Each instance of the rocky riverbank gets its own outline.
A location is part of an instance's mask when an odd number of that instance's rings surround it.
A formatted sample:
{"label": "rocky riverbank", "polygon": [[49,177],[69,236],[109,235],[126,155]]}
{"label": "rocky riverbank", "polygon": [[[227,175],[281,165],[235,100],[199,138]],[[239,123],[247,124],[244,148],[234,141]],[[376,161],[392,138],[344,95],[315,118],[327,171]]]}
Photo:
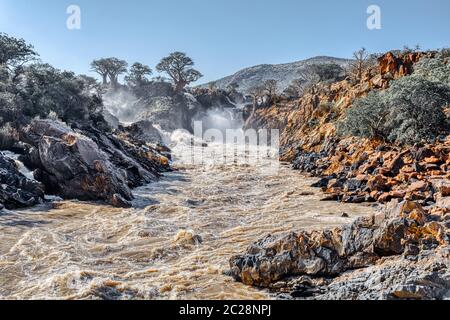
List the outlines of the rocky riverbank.
{"label": "rocky riverbank", "polygon": [[18,141],[10,148],[19,154],[18,159],[33,173],[35,180],[28,179],[19,172],[16,163],[2,156],[1,161],[2,183],[3,187],[1,203],[8,209],[13,209],[35,205],[44,201],[44,194],[56,195],[66,199],[75,199],[89,201],[104,201],[114,206],[121,207],[130,207],[133,199],[131,189],[157,180],[161,173],[170,170],[169,161],[171,151],[154,140],[149,140],[149,137],[155,137],[156,131],[150,123],[142,122],[128,128],[122,128],[113,132],[103,131],[91,126],[71,128],[60,121],[48,120],[34,120],[20,131]]}
{"label": "rocky riverbank", "polygon": [[450,299],[450,172],[450,137],[440,137],[430,144],[422,143],[411,146],[399,145],[378,139],[364,139],[352,137],[343,137],[338,134],[337,126],[346,116],[346,112],[358,98],[366,96],[370,92],[388,90],[392,81],[413,74],[415,65],[423,59],[433,59],[437,53],[386,54],[380,57],[377,64],[366,71],[361,82],[355,83],[348,79],[330,84],[322,84],[296,101],[282,101],[275,106],[257,109],[249,126],[255,128],[268,127],[281,129],[282,159],[292,163],[294,168],[320,178],[314,186],[322,188],[326,195],[323,200],[351,203],[377,202],[385,205],[384,209],[374,216],[358,219],[352,224],[329,230],[303,231],[275,237],[269,236],[250,246],[246,252],[230,259],[230,274],[237,280],[249,285],[271,289],[279,298],[328,299]]}
{"label": "rocky riverbank", "polygon": [[[358,299],[437,299],[449,298],[450,288],[450,215],[433,214],[431,210],[425,210],[418,203],[407,201],[400,203],[393,201],[384,210],[373,216],[357,219],[354,223],[338,228],[322,231],[300,232],[278,237],[269,236],[250,246],[245,254],[236,256],[230,259],[231,274],[235,279],[249,285],[268,288],[280,294],[279,298]],[[284,292],[291,293],[287,297]]]}

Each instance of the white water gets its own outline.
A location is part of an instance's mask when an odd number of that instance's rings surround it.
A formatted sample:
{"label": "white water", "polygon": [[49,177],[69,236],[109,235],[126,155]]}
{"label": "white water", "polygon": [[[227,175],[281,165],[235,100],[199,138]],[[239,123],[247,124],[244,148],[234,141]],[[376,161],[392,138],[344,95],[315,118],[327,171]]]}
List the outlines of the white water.
{"label": "white water", "polygon": [[18,160],[19,156],[19,155],[9,151],[1,151],[2,154],[6,157],[14,161],[20,173],[21,173],[26,177],[31,180],[35,181],[34,176],[32,171],[31,171],[27,168],[25,166],[22,162]]}
{"label": "white water", "polygon": [[[159,182],[135,190],[135,208],[125,210],[99,204],[70,201],[55,203],[53,208],[39,207],[0,215],[0,297],[16,299],[258,299],[271,297],[267,291],[251,288],[235,282],[222,273],[228,269],[228,260],[232,255],[242,253],[249,244],[269,234],[276,234],[298,230],[334,226],[348,222],[355,217],[368,214],[373,210],[365,206],[319,201],[322,196],[318,190],[308,187],[314,180],[305,177],[283,165],[276,174],[266,174],[261,163],[242,163],[218,164],[212,159],[203,165],[189,165],[185,158],[187,152],[206,152],[213,156],[220,145],[211,143],[206,149],[198,145],[192,149],[187,135],[175,131],[170,137],[175,157],[174,165],[179,171],[168,174]],[[343,212],[349,213],[350,218],[341,218]]]}

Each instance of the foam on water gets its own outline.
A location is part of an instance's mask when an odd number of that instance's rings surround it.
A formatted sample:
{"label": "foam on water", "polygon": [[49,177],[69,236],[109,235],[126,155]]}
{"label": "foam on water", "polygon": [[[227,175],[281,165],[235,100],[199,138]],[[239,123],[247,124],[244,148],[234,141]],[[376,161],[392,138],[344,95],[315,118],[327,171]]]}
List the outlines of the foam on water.
{"label": "foam on water", "polygon": [[[187,165],[183,160],[183,152],[211,152],[220,147],[217,143],[191,149],[185,133],[175,132],[171,135],[175,156],[174,165],[178,170],[166,175],[161,181],[135,190],[138,205],[131,209],[121,209],[99,204],[67,201],[56,204],[53,209],[36,208],[6,213],[0,216],[0,298],[25,299],[257,299],[271,298],[267,291],[251,288],[235,282],[224,274],[231,256],[242,252],[253,242],[269,234],[279,234],[296,230],[336,226],[372,212],[371,207],[320,201],[321,195],[318,190],[309,187],[313,180],[283,166],[276,174],[263,174],[259,164],[245,164]],[[341,218],[343,211],[350,215],[351,219]]]}

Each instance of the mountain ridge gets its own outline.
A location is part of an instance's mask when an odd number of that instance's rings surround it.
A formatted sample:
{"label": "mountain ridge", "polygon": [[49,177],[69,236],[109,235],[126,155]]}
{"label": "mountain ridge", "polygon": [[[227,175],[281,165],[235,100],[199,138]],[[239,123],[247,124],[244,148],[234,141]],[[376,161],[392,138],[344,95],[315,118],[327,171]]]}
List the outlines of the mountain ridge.
{"label": "mountain ridge", "polygon": [[288,87],[292,80],[299,78],[302,72],[309,66],[316,64],[336,63],[342,67],[346,67],[352,60],[350,59],[327,56],[317,56],[310,58],[289,63],[271,64],[261,64],[245,68],[242,69],[231,75],[201,85],[198,87],[206,87],[213,83],[219,89],[226,89],[226,87],[232,83],[235,83],[239,85],[237,90],[244,93],[248,92],[249,89],[262,83],[267,80],[272,79],[278,80],[279,91],[282,91]]}

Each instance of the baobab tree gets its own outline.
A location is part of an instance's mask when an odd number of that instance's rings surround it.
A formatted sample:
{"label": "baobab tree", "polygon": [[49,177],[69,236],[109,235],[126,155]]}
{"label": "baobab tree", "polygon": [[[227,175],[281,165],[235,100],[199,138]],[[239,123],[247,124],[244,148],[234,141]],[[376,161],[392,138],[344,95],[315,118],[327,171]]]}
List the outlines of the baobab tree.
{"label": "baobab tree", "polygon": [[108,75],[110,79],[112,87],[115,88],[118,86],[118,77],[122,74],[127,72],[128,64],[126,61],[115,58],[109,58],[107,59],[108,63]]}
{"label": "baobab tree", "polygon": [[155,67],[159,72],[163,72],[167,73],[174,83],[176,93],[177,92],[181,92],[185,87],[191,83],[196,81],[203,76],[200,72],[192,68],[194,64],[193,60],[184,53],[180,52],[175,52],[162,59],[160,63]]}
{"label": "baobab tree", "polygon": [[126,61],[115,58],[101,58],[103,59],[94,60],[91,64],[91,69],[102,77],[103,85],[109,84],[107,80],[109,76],[111,85],[116,88],[118,84],[118,77],[122,74],[126,72],[128,65]]}
{"label": "baobab tree", "polygon": [[148,76],[152,75],[152,71],[150,67],[146,65],[136,62],[131,67],[129,71],[127,77],[126,75],[125,80],[129,86],[135,87],[139,87],[149,82]]}
{"label": "baobab tree", "polygon": [[103,59],[94,60],[91,64],[91,70],[97,73],[102,77],[102,81],[103,85],[107,85],[108,83],[107,79],[108,75],[109,68],[108,67],[108,63],[107,59],[101,58]]}

